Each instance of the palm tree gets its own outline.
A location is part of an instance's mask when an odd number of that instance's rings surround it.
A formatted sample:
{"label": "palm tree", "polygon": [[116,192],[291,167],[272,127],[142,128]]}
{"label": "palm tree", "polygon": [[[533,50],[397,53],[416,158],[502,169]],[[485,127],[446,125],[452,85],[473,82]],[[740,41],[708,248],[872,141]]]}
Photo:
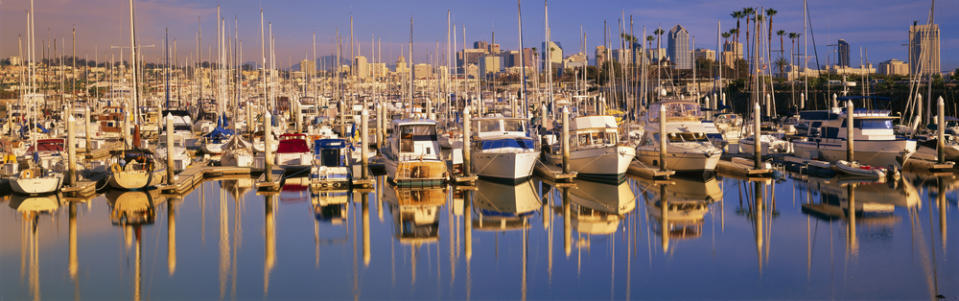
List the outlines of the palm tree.
{"label": "palm tree", "polygon": [[745,34],[746,44],[747,46],[745,47],[746,51],[746,55],[748,58],[750,51],[749,45],[753,44],[749,41],[750,25],[750,21],[755,13],[755,9],[748,7],[743,9],[743,13],[744,17],[746,20],[746,30]]}
{"label": "palm tree", "polygon": [[778,13],[778,11],[772,8],[768,8],[770,9],[766,9],[765,13],[768,18],[768,26],[767,30],[768,34],[767,41],[767,45],[771,45],[771,39],[773,31],[773,19],[772,17]]}
{"label": "palm tree", "polygon": [[[736,42],[739,42],[739,34],[738,36],[740,25],[740,21],[744,16],[743,12],[741,11],[735,11],[730,14],[731,16],[732,17],[736,19],[736,29],[735,34],[734,32]],[[732,31],[733,30],[729,31],[732,32]]]}
{"label": "palm tree", "polygon": [[661,28],[657,28],[654,32],[654,33],[657,37],[657,52],[660,47],[661,49],[661,39],[662,35],[666,32]]}
{"label": "palm tree", "polygon": [[795,45],[796,41],[800,35],[799,33],[791,32],[787,34],[789,38],[790,38],[792,46],[791,45],[791,50],[790,61],[792,64],[795,53]]}
{"label": "palm tree", "polygon": [[[780,60],[784,60],[783,35],[784,36],[786,32],[783,30],[778,30],[776,33],[780,40]],[[781,65],[780,68],[780,73],[783,73],[783,69]]]}
{"label": "palm tree", "polygon": [[647,44],[648,45],[647,48],[651,49],[652,47],[652,43],[655,39],[656,38],[652,35],[648,35],[646,38]]}

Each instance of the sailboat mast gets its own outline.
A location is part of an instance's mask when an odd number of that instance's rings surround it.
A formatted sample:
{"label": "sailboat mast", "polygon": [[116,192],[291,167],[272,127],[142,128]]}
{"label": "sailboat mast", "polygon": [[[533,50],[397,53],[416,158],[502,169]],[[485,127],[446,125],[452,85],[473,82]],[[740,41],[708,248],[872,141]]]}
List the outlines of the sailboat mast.
{"label": "sailboat mast", "polygon": [[[132,97],[134,107],[133,111],[135,119],[135,123],[139,125],[139,79],[138,70],[136,40],[135,31],[135,21],[134,17],[135,15],[134,0],[129,0],[130,16],[130,29],[131,57],[131,61],[133,81]],[[33,0],[31,0],[31,13],[32,11]]]}
{"label": "sailboat mast", "polygon": [[[529,116],[528,109],[529,108],[527,99],[526,82],[525,62],[524,58],[525,54],[523,43],[523,38],[521,6],[521,0],[517,0],[518,24],[518,37],[519,41],[520,61],[520,80],[522,84],[520,95],[522,99],[523,103],[523,108],[524,116]],[[465,40],[465,33],[464,38]]]}
{"label": "sailboat mast", "polygon": [[551,38],[551,34],[549,25],[548,6],[548,0],[544,0],[544,21],[545,43],[544,47],[546,50],[545,66],[547,81],[547,99],[549,103],[550,111],[554,111],[553,86],[552,77],[552,64],[551,59],[552,55]]}

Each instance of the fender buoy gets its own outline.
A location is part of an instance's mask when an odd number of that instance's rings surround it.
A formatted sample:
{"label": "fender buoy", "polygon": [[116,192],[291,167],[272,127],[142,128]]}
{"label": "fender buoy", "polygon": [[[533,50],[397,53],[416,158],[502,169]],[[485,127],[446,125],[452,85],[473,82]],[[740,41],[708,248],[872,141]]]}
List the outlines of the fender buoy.
{"label": "fender buoy", "polygon": [[121,166],[119,164],[115,163],[114,162],[111,166],[111,171],[115,174],[120,173],[122,170]]}
{"label": "fender buoy", "polygon": [[20,172],[20,178],[24,179],[28,179],[33,178],[33,171],[30,169],[26,169]]}

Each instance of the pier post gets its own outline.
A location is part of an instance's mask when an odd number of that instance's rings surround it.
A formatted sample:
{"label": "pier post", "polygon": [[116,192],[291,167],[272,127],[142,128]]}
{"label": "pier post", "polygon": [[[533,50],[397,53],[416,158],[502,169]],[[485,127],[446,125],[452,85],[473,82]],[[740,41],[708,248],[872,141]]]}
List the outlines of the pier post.
{"label": "pier post", "polygon": [[667,149],[666,126],[666,107],[663,105],[659,105],[659,140],[660,148],[659,161],[660,171],[667,171],[666,157],[667,159]]}
{"label": "pier post", "polygon": [[570,113],[568,107],[564,107],[562,113],[562,129],[561,140],[562,162],[562,168],[564,174],[570,174],[569,162],[570,152],[569,137],[569,133]]}
{"label": "pier post", "polygon": [[726,106],[726,94],[724,91],[721,95],[721,106],[724,107]]}
{"label": "pier post", "polygon": [[376,124],[376,148],[379,149],[383,146],[382,139],[382,121],[383,123],[382,116],[382,104],[375,104]]}
{"label": "pier post", "polygon": [[546,128],[546,117],[547,119],[546,107],[545,105],[541,105],[540,115],[540,120],[541,128],[544,129]]}
{"label": "pier post", "polygon": [[129,139],[130,137],[129,124],[130,114],[128,110],[126,104],[123,110],[121,126],[121,135],[123,144],[125,149],[130,148],[130,143]]}
{"label": "pier post", "polygon": [[292,107],[293,112],[292,116],[295,120],[294,123],[295,127],[295,131],[298,133],[302,133],[302,112],[300,106],[301,106],[300,102],[297,100],[293,102],[293,109]]}
{"label": "pier post", "polygon": [[168,114],[166,118],[166,150],[167,180],[167,184],[172,185],[175,183],[175,174],[173,153],[174,147],[174,125],[173,121],[172,114]]}
{"label": "pier post", "polygon": [[765,96],[766,114],[766,116],[770,117],[774,117],[775,115],[773,111],[773,107],[772,103],[771,96],[768,92]]}
{"label": "pier post", "polygon": [[[74,122],[75,118],[73,116],[70,112],[67,122],[67,131],[68,137],[67,141],[68,153],[68,172],[69,180],[68,178],[70,184],[76,184],[76,174],[77,157],[75,136]],[[36,148],[38,146],[33,146]]]}
{"label": "pier post", "polygon": [[368,124],[369,114],[368,110],[364,108],[361,113],[361,139],[360,143],[361,167],[362,167],[361,174],[362,179],[364,180],[368,179],[368,159],[367,155],[368,149]]}
{"label": "pier post", "polygon": [[854,142],[855,138],[854,133],[854,107],[853,103],[850,99],[847,103],[847,118],[846,122],[847,136],[847,161],[852,162],[854,161]]}
{"label": "pier post", "polygon": [[838,108],[839,107],[837,95],[838,94],[834,93],[832,95],[832,106],[830,107],[834,107]]}
{"label": "pier post", "polygon": [[754,115],[753,119],[754,125],[754,164],[756,169],[762,169],[761,134],[761,109],[758,101],[754,103],[753,110]]}
{"label": "pier post", "polygon": [[799,106],[800,110],[804,110],[805,109],[806,97],[804,93],[802,91],[800,94],[800,102]]}
{"label": "pier post", "polygon": [[90,125],[90,120],[91,110],[89,106],[86,106],[84,112],[84,124],[86,152],[88,154],[90,154],[92,145],[92,133]]}
{"label": "pier post", "polygon": [[471,149],[470,144],[471,126],[471,122],[469,106],[466,106],[463,111],[463,143],[462,148],[463,164],[462,168],[464,176],[471,176]]}
{"label": "pier post", "polygon": [[253,117],[252,110],[252,105],[251,103],[247,103],[245,107],[246,107],[247,130],[249,137],[249,142],[253,144],[253,135],[255,131],[255,121]]}
{"label": "pier post", "polygon": [[265,178],[268,182],[272,181],[272,175],[273,155],[271,147],[273,141],[272,132],[272,114],[267,110],[264,115],[264,166]]}
{"label": "pier post", "polygon": [[[946,161],[944,152],[945,142],[945,108],[944,99],[940,96],[938,99],[938,106],[937,111],[938,115],[937,134],[937,153],[938,163],[942,164]],[[940,194],[942,193],[940,189]]]}
{"label": "pier post", "polygon": [[712,120],[712,113],[714,108],[709,96],[706,96],[704,100],[704,103],[706,104],[707,110],[710,112],[705,116],[706,118],[706,120]]}

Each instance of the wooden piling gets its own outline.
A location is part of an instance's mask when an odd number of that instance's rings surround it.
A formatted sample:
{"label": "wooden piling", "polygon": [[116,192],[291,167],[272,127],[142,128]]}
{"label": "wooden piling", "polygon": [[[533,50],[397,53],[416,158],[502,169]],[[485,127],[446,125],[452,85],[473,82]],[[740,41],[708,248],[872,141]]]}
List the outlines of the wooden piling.
{"label": "wooden piling", "polygon": [[942,164],[946,162],[945,154],[944,150],[945,144],[945,108],[944,99],[940,96],[938,99],[938,104],[937,111],[938,115],[937,134],[937,153],[938,163]]}
{"label": "wooden piling", "polygon": [[667,150],[666,127],[666,107],[663,105],[659,105],[659,121],[660,155],[660,160],[659,164],[661,172],[667,170],[666,158],[667,160]]}
{"label": "wooden piling", "polygon": [[569,133],[570,113],[568,107],[564,107],[562,113],[562,133],[561,138],[562,164],[563,174],[570,174],[569,160],[570,156]]}
{"label": "wooden piling", "polygon": [[[77,162],[76,139],[75,135],[74,122],[75,120],[71,112],[68,117],[67,124],[67,132],[68,140],[67,138],[68,156],[68,175],[69,177],[68,182],[73,185],[76,181],[77,169],[76,171]],[[33,146],[36,148],[38,146]]]}
{"label": "wooden piling", "polygon": [[272,175],[273,155],[271,147],[272,143],[272,115],[268,110],[264,115],[264,167],[265,177],[267,181],[272,181]]}
{"label": "wooden piling", "polygon": [[363,180],[367,180],[369,171],[368,166],[368,159],[367,155],[368,147],[368,124],[369,114],[366,108],[364,108],[361,113],[361,137],[360,141],[361,157],[361,177]]}
{"label": "wooden piling", "polygon": [[854,133],[854,107],[853,103],[850,99],[847,103],[847,118],[846,122],[847,134],[847,162],[854,162],[854,142],[855,138]]}
{"label": "wooden piling", "polygon": [[92,133],[90,125],[90,116],[91,114],[89,106],[86,106],[84,112],[84,120],[85,142],[85,150],[88,155],[92,149]]}
{"label": "wooden piling", "polygon": [[471,124],[470,111],[468,106],[466,106],[463,111],[463,141],[462,150],[463,160],[463,164],[462,168],[464,176],[471,176],[471,149],[470,144],[471,128]]}
{"label": "wooden piling", "polygon": [[166,118],[166,150],[167,180],[167,184],[173,184],[175,180],[174,158],[173,154],[174,146],[174,127],[173,118],[172,114],[168,114]]}
{"label": "wooden piling", "polygon": [[753,110],[754,116],[753,120],[754,124],[754,169],[762,169],[761,137],[761,109],[758,101],[754,103]]}

